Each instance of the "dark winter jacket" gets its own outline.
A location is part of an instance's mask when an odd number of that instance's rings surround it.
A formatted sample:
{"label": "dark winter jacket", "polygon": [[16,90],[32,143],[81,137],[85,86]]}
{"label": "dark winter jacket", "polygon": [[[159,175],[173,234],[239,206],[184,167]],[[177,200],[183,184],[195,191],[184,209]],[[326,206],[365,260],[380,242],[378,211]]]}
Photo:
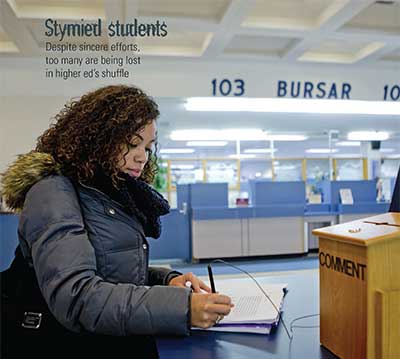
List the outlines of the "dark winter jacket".
{"label": "dark winter jacket", "polygon": [[168,269],[148,267],[149,249],[144,233],[142,217],[128,212],[123,205],[98,189],[81,183],[74,184],[59,172],[59,168],[50,155],[33,152],[19,157],[3,178],[3,194],[9,206],[21,211],[18,232],[20,244],[24,255],[35,270],[39,286],[51,312],[60,323],[72,331],[126,336],[137,334],[177,334],[184,335],[189,333],[190,307],[190,289],[165,286],[175,272]]}

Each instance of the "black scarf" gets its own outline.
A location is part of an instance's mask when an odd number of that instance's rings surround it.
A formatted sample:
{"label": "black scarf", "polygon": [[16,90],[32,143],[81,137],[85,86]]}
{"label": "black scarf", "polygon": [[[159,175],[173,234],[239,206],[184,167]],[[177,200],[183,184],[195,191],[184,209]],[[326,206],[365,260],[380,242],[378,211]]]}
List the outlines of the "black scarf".
{"label": "black scarf", "polygon": [[128,214],[137,218],[143,226],[146,237],[159,238],[161,231],[161,227],[160,216],[169,213],[170,207],[168,203],[159,192],[146,183],[138,179],[132,177],[124,173],[119,173],[118,177],[123,178],[117,182],[118,188],[114,186],[110,177],[105,174],[102,170],[96,170],[95,175],[88,184],[98,189],[122,205]]}

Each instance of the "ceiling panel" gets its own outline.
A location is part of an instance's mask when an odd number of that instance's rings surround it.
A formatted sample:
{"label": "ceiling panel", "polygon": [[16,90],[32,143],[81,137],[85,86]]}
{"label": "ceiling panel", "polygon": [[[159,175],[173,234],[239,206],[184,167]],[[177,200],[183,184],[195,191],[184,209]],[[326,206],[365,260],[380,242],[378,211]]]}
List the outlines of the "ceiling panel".
{"label": "ceiling panel", "polygon": [[231,0],[204,0],[200,1],[196,0],[142,0],[139,1],[138,12],[139,16],[150,16],[173,17],[207,18],[212,19],[216,21],[220,20]]}
{"label": "ceiling panel", "polygon": [[391,61],[400,62],[400,48],[396,50],[383,57],[384,60]]}
{"label": "ceiling panel", "polygon": [[96,18],[100,17],[105,18],[104,0],[84,0],[86,1],[78,0],[13,0],[12,4],[18,17],[22,19],[43,19],[51,17],[62,19]]}
{"label": "ceiling panel", "polygon": [[261,36],[238,35],[238,36],[233,37],[225,49],[225,53],[231,53],[229,54],[240,53],[247,53],[254,54],[258,53],[267,54],[274,54],[279,55],[282,53],[296,41],[296,39],[285,38],[281,37],[277,37],[269,36],[271,37]]}
{"label": "ceiling panel", "polygon": [[315,26],[319,18],[327,7],[335,1],[329,0],[306,0],[302,1],[292,0],[274,0],[268,1],[258,0],[246,19],[242,26],[257,27],[288,28],[310,28]]}
{"label": "ceiling panel", "polygon": [[395,1],[391,2],[386,2],[389,4],[376,3],[376,2],[372,4],[349,21],[345,24],[344,28],[353,28],[375,30],[391,32],[400,33],[400,3]]}
{"label": "ceiling panel", "polygon": [[200,56],[204,45],[210,35],[209,33],[193,32],[171,32],[171,30],[165,38],[154,37],[138,38],[137,42],[141,51],[144,55],[149,54],[157,54],[155,53],[163,54],[167,56],[175,56],[184,55]]}

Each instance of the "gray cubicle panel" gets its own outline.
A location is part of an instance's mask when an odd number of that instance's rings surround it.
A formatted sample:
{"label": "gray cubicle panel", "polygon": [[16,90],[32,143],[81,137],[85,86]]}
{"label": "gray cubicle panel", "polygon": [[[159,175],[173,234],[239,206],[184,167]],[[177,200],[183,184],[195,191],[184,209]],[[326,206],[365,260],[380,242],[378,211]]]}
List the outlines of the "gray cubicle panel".
{"label": "gray cubicle panel", "polygon": [[303,216],[283,217],[261,218],[249,218],[249,238],[248,255],[252,256],[265,255],[293,254],[305,252],[304,236],[303,229]]}
{"label": "gray cubicle panel", "polygon": [[[360,219],[378,215],[376,211],[375,213],[364,213],[346,214],[339,214],[338,217],[338,223],[343,223],[353,221]],[[382,213],[380,212],[378,212],[378,213]]]}
{"label": "gray cubicle panel", "polygon": [[[336,212],[332,212],[330,202],[328,202],[330,199],[330,195],[324,195],[324,203],[308,203],[305,210],[304,217],[304,229],[305,243],[307,247],[306,251],[318,249],[319,247],[319,241],[318,237],[313,235],[312,232],[315,229],[321,228],[333,225],[338,223],[338,217]],[[330,183],[329,188],[330,190]]]}
{"label": "gray cubicle panel", "polygon": [[243,218],[198,220],[198,210],[195,209],[196,216],[192,223],[192,257],[195,259],[229,257],[252,256],[287,254],[304,253],[305,249],[303,229],[303,216],[293,217],[255,218]]}
{"label": "gray cubicle panel", "polygon": [[333,214],[328,214],[324,215],[320,215],[304,216],[304,229],[305,243],[307,247],[306,251],[319,249],[319,238],[311,233],[315,229],[321,228],[334,225],[338,223],[338,219],[337,215]]}
{"label": "gray cubicle panel", "polygon": [[192,256],[194,259],[231,257],[239,257],[245,255],[244,249],[243,230],[242,219],[221,219],[217,220],[192,220]]}

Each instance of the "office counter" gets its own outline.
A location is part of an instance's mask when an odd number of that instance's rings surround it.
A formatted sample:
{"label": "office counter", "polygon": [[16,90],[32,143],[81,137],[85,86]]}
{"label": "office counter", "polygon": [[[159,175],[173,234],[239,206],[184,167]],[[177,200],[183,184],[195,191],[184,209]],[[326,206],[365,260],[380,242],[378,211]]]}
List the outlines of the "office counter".
{"label": "office counter", "polygon": [[[227,203],[228,193],[227,184],[189,184],[189,198],[192,211],[192,257],[196,259],[209,258],[293,254],[306,252],[304,239],[303,220],[305,201],[305,189],[304,182],[286,182],[252,181],[250,184],[252,188],[252,207],[244,207],[229,208]],[[221,198],[220,192],[224,193]]]}
{"label": "office counter", "polygon": [[[262,359],[272,358],[289,359],[319,359],[337,358],[332,353],[319,345],[319,328],[293,328],[294,336],[291,343],[281,322],[274,332],[269,335],[232,333],[222,333],[202,331],[193,331],[190,337],[157,337],[158,348],[161,359],[202,359],[206,358],[225,359]],[[283,306],[283,318],[288,328],[292,320],[301,316],[319,313],[319,270],[306,270],[294,273],[263,276],[256,276],[257,280],[264,283],[288,283],[289,291],[285,298]],[[319,325],[319,317],[313,317],[297,321],[294,325],[310,326]],[[252,281],[247,277],[241,277],[236,280]],[[215,283],[218,290],[218,276],[215,276]]]}

